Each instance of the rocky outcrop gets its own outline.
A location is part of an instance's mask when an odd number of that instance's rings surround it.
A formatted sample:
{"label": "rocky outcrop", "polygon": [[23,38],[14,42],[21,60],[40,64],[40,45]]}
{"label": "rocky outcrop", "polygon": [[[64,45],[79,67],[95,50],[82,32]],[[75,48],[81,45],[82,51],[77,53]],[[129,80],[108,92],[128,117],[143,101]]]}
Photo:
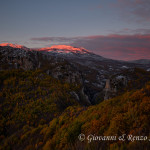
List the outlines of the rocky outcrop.
{"label": "rocky outcrop", "polygon": [[63,80],[65,82],[71,83],[82,84],[83,82],[82,76],[80,72],[79,73],[78,69],[75,68],[68,63],[69,64],[66,64],[60,65],[55,68],[51,70],[51,74],[54,78]]}
{"label": "rocky outcrop", "polygon": [[80,103],[84,105],[91,105],[91,101],[90,101],[88,96],[87,96],[85,92],[84,88],[83,86],[80,90],[80,91],[77,92],[73,91],[69,93]]}
{"label": "rocky outcrop", "polygon": [[112,89],[110,83],[110,79],[108,79],[107,78],[106,83],[104,90],[105,95],[104,96],[104,100],[106,100],[110,98],[112,91]]}
{"label": "rocky outcrop", "polygon": [[88,96],[86,94],[84,90],[84,86],[81,90],[81,96],[83,96],[83,98],[87,104],[91,104],[91,103]]}
{"label": "rocky outcrop", "polygon": [[104,91],[104,100],[110,99],[111,98],[117,95],[118,91],[122,89],[127,86],[127,77],[120,75],[116,76],[114,78],[108,79],[106,81],[105,87],[103,91]]}
{"label": "rocky outcrop", "polygon": [[3,66],[6,66],[5,64],[8,64],[7,67],[4,68],[6,69],[18,69],[31,70],[36,68],[38,61],[37,57],[36,52],[28,50],[20,49],[20,48],[4,47],[0,47],[1,59],[1,63],[2,65],[0,67],[3,68]]}

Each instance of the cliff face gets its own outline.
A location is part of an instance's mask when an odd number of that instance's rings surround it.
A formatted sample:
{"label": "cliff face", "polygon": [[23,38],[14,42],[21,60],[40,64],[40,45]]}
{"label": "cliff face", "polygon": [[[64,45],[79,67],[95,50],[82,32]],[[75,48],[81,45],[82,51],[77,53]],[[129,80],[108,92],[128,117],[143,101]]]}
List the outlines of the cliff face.
{"label": "cliff face", "polygon": [[128,83],[127,77],[120,75],[113,78],[109,79],[108,80],[107,78],[104,90],[104,100],[110,99],[111,98],[115,96],[116,96],[120,89],[122,89],[126,87],[127,85],[127,81]]}
{"label": "cliff face", "polygon": [[36,69],[38,62],[38,57],[37,52],[34,51],[26,50],[18,48],[6,47],[0,47],[0,57],[1,55],[0,68],[1,70],[10,69],[16,69],[31,70]]}
{"label": "cliff face", "polygon": [[112,89],[111,90],[110,79],[108,79],[107,78],[106,83],[104,90],[104,94],[105,92],[104,96],[104,100],[106,100],[110,98]]}

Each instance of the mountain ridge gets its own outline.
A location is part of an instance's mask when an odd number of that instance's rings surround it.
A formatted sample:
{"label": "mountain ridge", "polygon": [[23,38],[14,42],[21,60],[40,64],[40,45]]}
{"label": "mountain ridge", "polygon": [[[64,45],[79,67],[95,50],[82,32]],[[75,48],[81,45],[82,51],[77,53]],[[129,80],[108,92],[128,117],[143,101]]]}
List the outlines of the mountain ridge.
{"label": "mountain ridge", "polygon": [[90,52],[86,49],[82,47],[77,48],[79,47],[75,47],[67,45],[54,45],[50,47],[48,47],[37,49],[39,51],[43,51],[52,52],[52,51],[60,53],[79,53],[83,54],[88,53],[92,53]]}
{"label": "mountain ridge", "polygon": [[143,64],[150,64],[150,59],[136,59],[138,60],[128,61],[132,63]]}
{"label": "mountain ridge", "polygon": [[22,45],[9,43],[1,43],[0,46],[4,47],[8,46],[14,48],[26,49],[30,49]]}
{"label": "mountain ridge", "polygon": [[37,48],[29,48],[23,45],[16,44],[10,43],[1,43],[0,46],[3,47],[9,47],[16,48],[20,49],[33,51],[46,52],[47,54],[49,53],[51,54],[66,55],[66,56],[72,54],[79,55],[77,54],[87,55],[85,56],[91,55],[95,56],[95,59],[109,60],[127,63],[140,64],[144,65],[145,63],[145,65],[150,64],[150,59],[140,59],[127,61],[121,60],[115,60],[110,58],[106,58],[98,54],[93,53],[93,52],[82,47],[76,47],[68,45],[53,45],[49,47]]}
{"label": "mountain ridge", "polygon": [[36,51],[42,51],[49,52],[64,53],[78,53],[82,54],[89,53],[93,53],[88,50],[82,47],[76,47],[68,45],[54,45],[50,47],[36,48],[28,48],[22,45],[9,43],[1,43],[0,46],[4,47],[8,46],[14,48],[26,49],[24,50],[28,49]]}

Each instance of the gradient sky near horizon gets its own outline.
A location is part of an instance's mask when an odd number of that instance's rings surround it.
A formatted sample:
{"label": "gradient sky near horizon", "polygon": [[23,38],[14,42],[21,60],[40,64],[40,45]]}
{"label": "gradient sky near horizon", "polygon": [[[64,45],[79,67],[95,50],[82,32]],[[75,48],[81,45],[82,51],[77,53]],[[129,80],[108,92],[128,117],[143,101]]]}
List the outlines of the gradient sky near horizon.
{"label": "gradient sky near horizon", "polygon": [[146,59],[150,59],[150,0],[73,0],[12,0],[0,0],[0,43],[11,43],[24,45],[31,48],[40,47],[48,47],[48,46],[61,44],[62,45],[70,45],[79,47],[83,47],[93,52],[105,57],[114,59],[125,60]]}

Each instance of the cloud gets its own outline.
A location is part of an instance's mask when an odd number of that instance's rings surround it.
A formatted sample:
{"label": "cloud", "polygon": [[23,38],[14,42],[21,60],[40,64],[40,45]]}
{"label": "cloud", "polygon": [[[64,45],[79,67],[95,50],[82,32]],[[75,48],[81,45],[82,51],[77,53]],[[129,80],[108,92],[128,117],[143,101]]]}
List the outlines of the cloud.
{"label": "cloud", "polygon": [[83,47],[95,53],[105,57],[115,59],[122,60],[126,60],[145,59],[150,59],[150,34],[136,34],[132,35],[126,34],[122,35],[116,34],[110,34],[110,35],[103,36],[105,35],[94,35],[90,36],[74,37],[67,38],[65,37],[48,37],[36,38],[32,38],[32,40],[48,42],[50,41],[55,44],[55,42],[62,44],[62,43],[65,44],[68,40],[68,45],[70,45],[78,47]]}
{"label": "cloud", "polygon": [[142,23],[150,23],[150,1],[148,0],[118,0],[115,6],[116,7],[121,10],[120,11],[122,16],[122,18],[126,18],[129,22],[134,21]]}
{"label": "cloud", "polygon": [[150,35],[123,35],[111,34],[113,35],[101,36],[89,36],[75,42],[70,45],[81,47],[79,46],[81,46],[93,51],[94,52],[105,57],[111,58],[114,59],[131,60],[145,58],[149,58],[150,60]]}
{"label": "cloud", "polygon": [[48,47],[55,44],[55,45],[62,44],[68,44],[68,45],[73,42],[74,42],[80,39],[82,37],[37,37],[29,39],[33,42],[33,41],[37,43],[38,42],[42,42],[46,43],[45,47]]}
{"label": "cloud", "polygon": [[134,29],[125,28],[119,31],[115,31],[115,33],[113,30],[113,33],[118,34],[150,34],[150,29],[142,29],[144,28]]}
{"label": "cloud", "polygon": [[37,38],[31,38],[32,41],[39,41],[48,42],[52,42],[56,41],[59,42],[64,42],[73,41],[77,39],[78,38],[80,37],[39,37]]}

